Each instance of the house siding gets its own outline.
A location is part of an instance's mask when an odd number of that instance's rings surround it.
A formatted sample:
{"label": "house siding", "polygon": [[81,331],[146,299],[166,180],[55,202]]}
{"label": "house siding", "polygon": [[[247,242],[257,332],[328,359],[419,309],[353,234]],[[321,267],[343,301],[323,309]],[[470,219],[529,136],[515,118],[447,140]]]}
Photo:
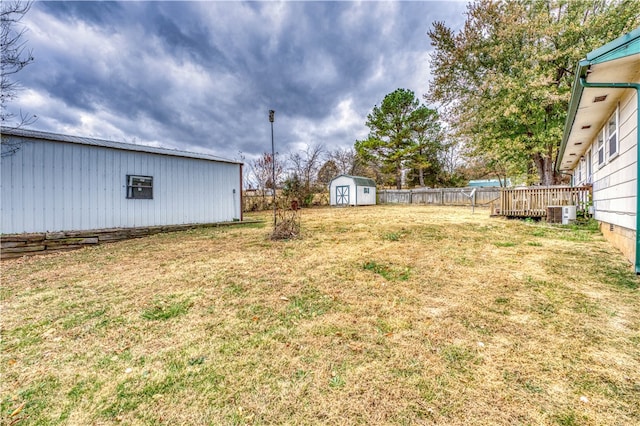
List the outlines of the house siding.
{"label": "house siding", "polygon": [[[593,173],[591,179],[593,186],[593,199],[594,217],[600,224],[600,228],[605,238],[621,251],[629,261],[634,262],[635,258],[637,183],[637,91],[630,90],[621,99],[618,108],[618,121],[619,154],[612,159],[608,159],[608,145],[605,140],[605,163],[598,167],[597,137],[593,140],[590,147],[592,152],[591,158],[585,160],[591,162]],[[579,164],[573,171],[574,176],[578,176],[578,168],[582,167],[581,179],[574,180],[578,184],[588,183],[587,169],[586,164]],[[601,128],[605,125],[610,116],[602,117]]]}
{"label": "house siding", "polygon": [[[638,107],[640,84],[640,27],[631,31],[588,53],[576,65],[567,115],[555,167],[558,172],[573,172],[573,183],[581,183],[586,177],[581,176],[578,164],[583,162],[581,157],[591,149],[592,154],[586,163],[593,165],[592,188],[593,214],[606,238],[623,251],[627,258],[632,261],[636,274],[640,274],[640,253],[636,253],[636,247],[640,247],[640,235],[636,232],[640,226],[638,183],[638,141]],[[591,132],[610,133],[601,131],[615,111],[617,121],[616,138],[618,155],[608,159],[611,139],[607,134],[603,141],[605,163],[599,167],[597,149],[598,135]]]}
{"label": "house siding", "polygon": [[[240,187],[240,164],[177,156],[164,155],[89,145],[27,138],[15,154],[2,158],[1,209],[1,232],[5,234],[154,226],[225,222],[241,218]],[[127,175],[153,176],[153,199],[127,199]]]}
{"label": "house siding", "polygon": [[[637,104],[635,91],[630,91],[627,95],[621,99],[619,106],[619,155],[598,168],[597,163],[597,140],[593,142],[593,149],[595,153],[592,158],[594,170],[593,181],[593,192],[594,214],[595,220],[624,227],[635,231],[635,227],[637,183],[637,135],[636,131],[637,125]],[[607,120],[608,116],[602,119]]]}

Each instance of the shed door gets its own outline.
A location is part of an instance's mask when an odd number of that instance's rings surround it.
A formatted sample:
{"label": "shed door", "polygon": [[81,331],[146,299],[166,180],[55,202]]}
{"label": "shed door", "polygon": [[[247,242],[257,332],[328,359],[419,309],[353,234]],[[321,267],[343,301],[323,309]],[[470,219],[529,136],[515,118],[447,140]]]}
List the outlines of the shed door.
{"label": "shed door", "polygon": [[345,205],[349,204],[349,186],[337,186],[336,189],[336,204],[339,205]]}

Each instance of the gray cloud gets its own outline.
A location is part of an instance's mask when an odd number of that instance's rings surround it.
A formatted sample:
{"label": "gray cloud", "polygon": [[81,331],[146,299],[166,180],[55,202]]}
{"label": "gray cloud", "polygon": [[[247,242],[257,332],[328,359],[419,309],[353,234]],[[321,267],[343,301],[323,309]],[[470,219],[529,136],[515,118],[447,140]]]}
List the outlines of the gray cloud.
{"label": "gray cloud", "polygon": [[271,148],[267,109],[276,109],[275,138],[280,153],[309,144],[322,143],[329,148],[348,147],[367,134],[366,115],[388,93],[400,87],[411,89],[419,96],[427,89],[429,40],[425,34],[434,20],[443,20],[455,28],[464,22],[465,3],[435,2],[51,2],[36,2],[23,22],[28,27],[27,40],[36,60],[18,75],[24,90],[10,108],[39,115],[34,129],[209,152],[233,159],[240,150],[250,159]]}

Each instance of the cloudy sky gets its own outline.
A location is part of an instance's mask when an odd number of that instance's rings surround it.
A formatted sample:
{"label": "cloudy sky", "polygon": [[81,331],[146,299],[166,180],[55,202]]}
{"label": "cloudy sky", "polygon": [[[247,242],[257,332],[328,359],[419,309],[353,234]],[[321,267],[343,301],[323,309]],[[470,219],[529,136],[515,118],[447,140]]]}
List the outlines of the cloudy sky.
{"label": "cloudy sky", "polygon": [[47,2],[36,2],[22,22],[28,29],[25,39],[36,60],[16,76],[24,88],[9,109],[39,116],[32,129],[208,153],[236,160],[241,152],[248,161],[272,148],[268,109],[276,110],[274,129],[276,150],[283,155],[319,143],[329,149],[348,148],[369,132],[365,124],[367,113],[389,93],[398,88],[412,89],[420,98],[428,87],[430,42],[426,33],[434,21],[445,21],[450,28],[459,29],[465,20],[466,2],[385,2]]}

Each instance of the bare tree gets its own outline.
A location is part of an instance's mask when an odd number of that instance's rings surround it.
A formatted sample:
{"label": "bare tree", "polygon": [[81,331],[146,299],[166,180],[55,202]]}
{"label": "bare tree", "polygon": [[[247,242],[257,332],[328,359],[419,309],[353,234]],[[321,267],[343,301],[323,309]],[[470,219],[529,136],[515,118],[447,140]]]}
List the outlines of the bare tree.
{"label": "bare tree", "polygon": [[[0,119],[3,125],[8,121],[14,118],[14,114],[7,111],[7,106],[9,102],[17,98],[17,94],[20,88],[19,83],[14,79],[15,75],[34,60],[31,50],[25,48],[24,34],[28,31],[20,22],[26,13],[30,10],[32,2],[10,1],[5,0],[0,7],[1,80],[0,95],[0,102],[1,106]],[[21,113],[16,127],[27,125],[35,122],[35,116],[28,116]]]}
{"label": "bare tree", "polygon": [[364,165],[354,148],[347,149],[343,148],[337,148],[329,153],[329,159],[333,161],[337,168],[338,174],[359,175],[363,173]]}
{"label": "bare tree", "polygon": [[318,172],[317,179],[317,183],[323,187],[327,187],[333,178],[340,175],[338,168],[333,160],[329,159],[321,166]]}
{"label": "bare tree", "polygon": [[288,159],[291,166],[292,175],[297,176],[300,180],[306,192],[310,192],[315,183],[315,179],[317,176],[325,150],[323,146],[319,144],[316,145],[308,146],[305,151],[290,154]]}
{"label": "bare tree", "polygon": [[462,140],[458,140],[452,137],[451,136],[449,143],[445,145],[445,148],[442,153],[442,157],[443,171],[448,174],[453,174],[464,164],[463,157],[464,145]]}
{"label": "bare tree", "polygon": [[[26,32],[26,28],[20,26],[20,21],[29,10],[32,2],[10,1],[3,0],[0,5],[0,40],[1,50],[0,67],[1,71],[0,94],[0,125],[5,126],[16,116],[7,110],[8,103],[16,98],[20,87],[18,82],[12,79],[17,73],[34,60],[31,50],[25,51],[25,42],[21,40]],[[23,142],[20,138],[6,137],[3,134],[1,146],[1,157],[13,155],[19,150]],[[32,124],[38,117],[25,115],[21,111],[16,124],[10,127],[17,128]]]}
{"label": "bare tree", "polygon": [[[258,159],[251,161],[250,165],[253,176],[253,179],[259,190],[264,194],[266,189],[269,188],[274,189],[281,180],[283,172],[283,165],[277,158],[273,159],[271,153],[263,153]],[[272,179],[274,163],[273,162],[275,159],[275,179],[276,185],[273,184]]]}
{"label": "bare tree", "polygon": [[248,189],[253,187],[253,182],[251,170],[246,168],[247,161],[246,157],[242,151],[238,151],[238,155],[233,159],[243,164],[242,183],[242,189]]}

